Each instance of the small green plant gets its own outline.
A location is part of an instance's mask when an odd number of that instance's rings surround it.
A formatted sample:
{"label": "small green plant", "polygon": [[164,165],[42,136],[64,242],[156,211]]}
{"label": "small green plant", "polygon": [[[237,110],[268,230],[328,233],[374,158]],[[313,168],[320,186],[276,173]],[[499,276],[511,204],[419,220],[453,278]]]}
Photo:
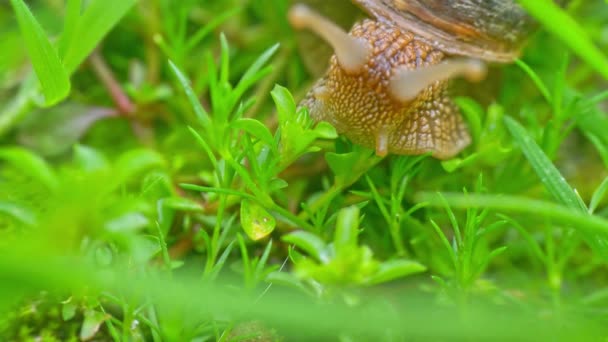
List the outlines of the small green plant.
{"label": "small green plant", "polygon": [[373,253],[369,247],[358,245],[360,210],[356,205],[340,210],[338,214],[332,243],[326,243],[319,237],[310,232],[302,231],[294,232],[284,236],[283,240],[293,245],[306,253],[305,257],[293,251],[292,256],[296,268],[295,273],[296,277],[305,280],[313,280],[323,286],[331,288],[336,287],[370,286],[378,284],[425,271],[427,267],[417,262],[404,259],[397,259],[381,262],[373,257]]}
{"label": "small green plant", "polygon": [[[435,221],[431,219],[431,224],[441,241],[450,260],[450,274],[451,281],[447,282],[441,276],[433,276],[434,280],[441,285],[442,289],[460,301],[465,300],[474,289],[477,282],[492,260],[507,250],[507,246],[500,246],[493,249],[488,249],[487,235],[507,224],[505,220],[499,220],[489,224],[484,222],[487,218],[489,211],[476,208],[467,208],[464,228],[460,226],[453,211],[442,196],[443,203],[453,230],[453,240],[450,242],[447,236]],[[476,192],[482,192],[481,176],[476,187]]]}

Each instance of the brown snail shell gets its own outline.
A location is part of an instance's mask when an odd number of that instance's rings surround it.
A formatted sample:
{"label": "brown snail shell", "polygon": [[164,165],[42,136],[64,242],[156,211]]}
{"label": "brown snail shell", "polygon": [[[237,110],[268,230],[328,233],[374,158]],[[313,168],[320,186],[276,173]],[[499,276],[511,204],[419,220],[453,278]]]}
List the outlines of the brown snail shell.
{"label": "brown snail shell", "polygon": [[[538,25],[514,0],[340,0],[294,0],[293,3],[306,3],[317,11],[345,29],[349,29],[354,22],[362,17],[362,12],[380,21],[388,22],[414,33],[439,49],[449,54],[465,56],[496,62],[510,62],[517,58],[528,38]],[[298,47],[308,70],[315,76],[321,76],[328,64],[321,62],[328,60],[332,53],[331,48],[323,41],[311,33],[303,31],[298,33]],[[562,4],[565,0],[558,0],[557,3]]]}
{"label": "brown snail shell", "polygon": [[446,53],[483,59],[488,61],[509,62],[518,57],[521,49],[530,34],[536,28],[536,23],[526,12],[522,7],[512,0],[353,0],[357,5],[372,16],[379,20],[388,20],[398,26],[413,32]]}

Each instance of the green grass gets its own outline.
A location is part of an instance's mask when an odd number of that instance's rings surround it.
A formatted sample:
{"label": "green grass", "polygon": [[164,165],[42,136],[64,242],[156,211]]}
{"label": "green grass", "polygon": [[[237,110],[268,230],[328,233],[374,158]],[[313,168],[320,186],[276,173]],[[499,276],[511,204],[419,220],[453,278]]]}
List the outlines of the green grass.
{"label": "green grass", "polygon": [[485,85],[456,98],[468,122],[474,143],[453,160],[439,161],[425,155],[380,157],[338,135],[329,123],[314,123],[297,103],[313,83],[298,52],[297,34],[287,24],[288,0],[130,1],[12,1],[0,4],[0,32],[6,53],[0,60],[0,340],[33,341],[213,341],[280,340],[399,341],[422,340],[537,340],[594,341],[608,338],[608,184],[607,49],[608,5],[603,1],[572,1],[561,10],[546,1],[518,1],[543,24],[516,63],[497,66]]}

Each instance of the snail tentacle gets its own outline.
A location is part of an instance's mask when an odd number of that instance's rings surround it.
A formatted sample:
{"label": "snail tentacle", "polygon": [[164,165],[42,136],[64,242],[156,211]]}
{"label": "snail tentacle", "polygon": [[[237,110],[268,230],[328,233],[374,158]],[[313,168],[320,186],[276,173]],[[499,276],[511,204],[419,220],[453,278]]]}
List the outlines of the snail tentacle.
{"label": "snail tentacle", "polygon": [[390,136],[386,129],[382,128],[376,135],[376,145],[375,147],[376,151],[376,155],[382,157],[386,156],[388,154],[389,146],[389,142]]}
{"label": "snail tentacle", "polygon": [[389,88],[392,95],[397,99],[404,102],[412,101],[422,91],[429,86],[436,82],[459,76],[463,76],[470,81],[475,82],[482,80],[486,74],[486,65],[482,61],[475,59],[456,59],[446,61],[442,63],[416,69],[408,69],[405,67],[398,68],[394,73],[390,81]]}
{"label": "snail tentacle", "polygon": [[361,70],[366,63],[371,52],[371,48],[363,41],[351,36],[334,23],[310,9],[307,5],[297,4],[290,9],[288,16],[291,24],[297,29],[307,28],[315,32],[332,46],[339,64],[345,71],[353,73]]}

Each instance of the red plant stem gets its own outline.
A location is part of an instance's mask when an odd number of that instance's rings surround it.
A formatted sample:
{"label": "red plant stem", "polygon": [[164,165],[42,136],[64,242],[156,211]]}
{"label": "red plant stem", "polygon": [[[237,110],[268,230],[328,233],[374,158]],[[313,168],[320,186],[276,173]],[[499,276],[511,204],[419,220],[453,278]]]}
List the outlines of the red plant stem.
{"label": "red plant stem", "polygon": [[119,112],[125,116],[129,116],[135,112],[135,106],[133,103],[125,93],[111,70],[106,63],[103,57],[97,49],[88,57],[94,72],[100,80],[109,93]]}

